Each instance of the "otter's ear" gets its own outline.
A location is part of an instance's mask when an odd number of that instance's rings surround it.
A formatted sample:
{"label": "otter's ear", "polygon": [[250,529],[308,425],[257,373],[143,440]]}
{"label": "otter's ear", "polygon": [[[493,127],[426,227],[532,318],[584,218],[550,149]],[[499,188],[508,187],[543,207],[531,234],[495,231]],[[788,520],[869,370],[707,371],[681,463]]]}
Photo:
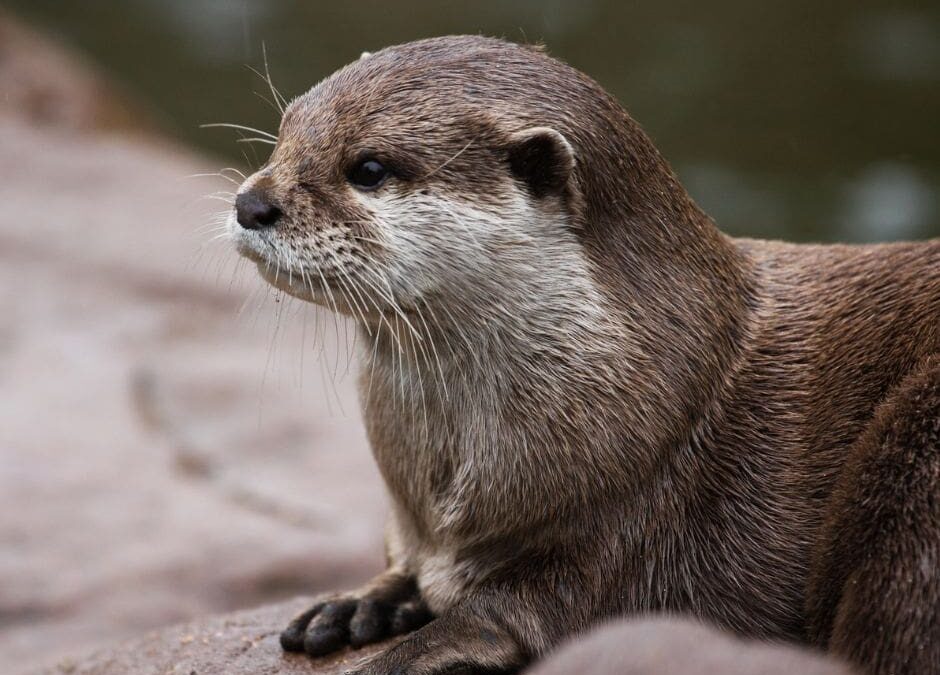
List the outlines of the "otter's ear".
{"label": "otter's ear", "polygon": [[514,176],[525,183],[534,196],[539,198],[552,194],[560,194],[566,189],[575,165],[575,158],[573,148],[562,134],[548,127],[533,127],[514,134],[510,137],[508,148],[508,156],[510,168]]}

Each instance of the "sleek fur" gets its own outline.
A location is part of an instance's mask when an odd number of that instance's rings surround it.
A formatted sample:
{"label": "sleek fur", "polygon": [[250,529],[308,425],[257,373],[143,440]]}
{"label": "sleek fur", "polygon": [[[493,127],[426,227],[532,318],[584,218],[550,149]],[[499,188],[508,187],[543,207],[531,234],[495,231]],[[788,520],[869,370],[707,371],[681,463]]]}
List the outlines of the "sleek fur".
{"label": "sleek fur", "polygon": [[[346,67],[288,106],[271,160],[239,192],[277,206],[280,220],[265,228],[231,228],[237,244],[279,288],[358,318],[366,340],[361,392],[369,439],[394,503],[388,538],[389,569],[365,589],[326,600],[296,620],[281,637],[285,648],[315,655],[405,632],[435,618],[355,673],[512,672],[605,617],[653,610],[687,613],[751,637],[814,642],[877,674],[938,672],[940,664],[940,241],[874,246],[806,246],[728,238],[697,208],[639,126],[591,79],[536,49],[481,37],[446,37],[385,49]],[[392,177],[372,192],[352,187],[346,175],[366,157],[390,167]]]}

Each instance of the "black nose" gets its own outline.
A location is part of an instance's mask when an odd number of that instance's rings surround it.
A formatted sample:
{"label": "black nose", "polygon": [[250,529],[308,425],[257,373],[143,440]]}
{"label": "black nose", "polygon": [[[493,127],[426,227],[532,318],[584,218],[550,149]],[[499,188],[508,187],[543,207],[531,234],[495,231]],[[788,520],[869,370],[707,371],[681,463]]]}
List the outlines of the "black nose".
{"label": "black nose", "polygon": [[256,230],[274,225],[282,215],[281,210],[254,191],[250,190],[236,196],[235,204],[236,214],[238,223],[245,229]]}

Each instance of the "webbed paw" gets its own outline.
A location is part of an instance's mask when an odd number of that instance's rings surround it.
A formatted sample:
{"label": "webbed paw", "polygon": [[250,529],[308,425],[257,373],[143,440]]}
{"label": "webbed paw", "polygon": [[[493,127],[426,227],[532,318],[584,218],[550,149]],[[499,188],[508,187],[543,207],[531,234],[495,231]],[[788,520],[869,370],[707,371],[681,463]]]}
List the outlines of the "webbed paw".
{"label": "webbed paw", "polygon": [[384,585],[358,593],[343,595],[319,602],[295,618],[281,634],[280,642],[285,651],[304,652],[311,656],[321,656],[340,649],[348,645],[356,648],[417,629],[431,620],[432,616],[412,581],[405,584]]}

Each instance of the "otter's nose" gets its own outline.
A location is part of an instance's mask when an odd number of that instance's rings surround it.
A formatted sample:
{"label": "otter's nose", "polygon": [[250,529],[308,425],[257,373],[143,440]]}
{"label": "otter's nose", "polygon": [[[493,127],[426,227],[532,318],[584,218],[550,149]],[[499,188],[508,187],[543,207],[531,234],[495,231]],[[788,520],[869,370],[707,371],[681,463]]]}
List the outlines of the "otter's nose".
{"label": "otter's nose", "polygon": [[237,220],[244,229],[256,230],[275,225],[282,214],[281,210],[254,191],[250,190],[236,196],[235,204]]}

